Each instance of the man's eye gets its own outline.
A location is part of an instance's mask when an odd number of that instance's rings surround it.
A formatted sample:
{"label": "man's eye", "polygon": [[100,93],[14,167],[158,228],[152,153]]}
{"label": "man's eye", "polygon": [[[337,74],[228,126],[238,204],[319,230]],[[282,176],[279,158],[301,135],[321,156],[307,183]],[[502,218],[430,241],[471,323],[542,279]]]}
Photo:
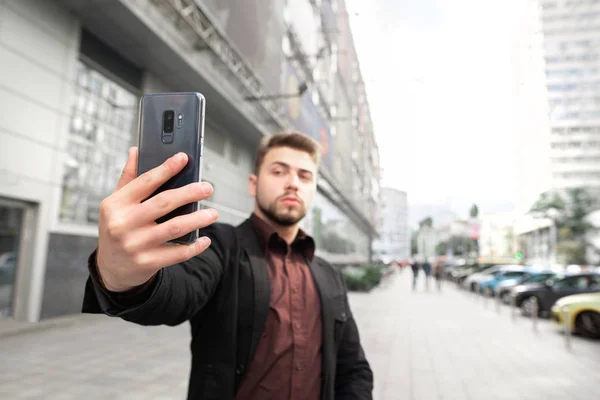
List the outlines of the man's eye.
{"label": "man's eye", "polygon": [[282,173],[282,171],[280,170],[274,170],[273,173],[275,175],[281,175]]}

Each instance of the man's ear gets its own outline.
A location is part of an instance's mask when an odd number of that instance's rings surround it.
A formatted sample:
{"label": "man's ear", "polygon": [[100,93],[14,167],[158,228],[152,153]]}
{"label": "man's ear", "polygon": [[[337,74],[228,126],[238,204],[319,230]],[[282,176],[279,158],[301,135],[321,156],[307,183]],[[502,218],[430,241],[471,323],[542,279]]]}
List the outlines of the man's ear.
{"label": "man's ear", "polygon": [[255,174],[251,174],[249,177],[248,184],[248,192],[251,197],[256,197],[257,187],[257,177]]}

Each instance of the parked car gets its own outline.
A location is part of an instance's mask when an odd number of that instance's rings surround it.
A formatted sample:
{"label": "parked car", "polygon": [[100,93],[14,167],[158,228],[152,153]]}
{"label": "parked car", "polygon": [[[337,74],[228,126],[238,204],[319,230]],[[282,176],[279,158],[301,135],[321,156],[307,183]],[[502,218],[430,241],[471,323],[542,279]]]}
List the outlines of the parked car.
{"label": "parked car", "polygon": [[471,274],[482,272],[486,270],[495,266],[497,264],[470,264],[452,272],[452,276],[454,281],[460,286],[464,286],[464,282]]}
{"label": "parked car", "polygon": [[496,295],[496,290],[499,284],[506,281],[515,282],[524,276],[528,276],[528,269],[522,266],[508,266],[492,273],[488,278],[479,282],[479,292],[489,297],[492,297]]}
{"label": "parked car", "polygon": [[479,284],[493,278],[495,274],[501,271],[513,269],[518,269],[522,270],[523,268],[521,265],[497,265],[479,272],[474,273],[467,277],[464,282],[464,287],[468,289],[473,292],[478,292]]}
{"label": "parked car", "polygon": [[568,311],[569,320],[568,324],[572,332],[580,334],[585,337],[600,339],[600,293],[592,293],[590,294],[582,294],[567,296],[557,301],[552,308],[551,312],[553,320],[559,325],[564,326],[563,311],[565,307]]}
{"label": "parked car", "polygon": [[538,309],[540,315],[548,313],[557,300],[570,295],[577,294],[600,292],[600,274],[590,273],[579,273],[566,276],[556,280],[551,280],[539,283],[530,283],[517,286],[513,289],[512,293],[515,297],[516,306],[521,308],[523,315],[527,316],[531,316],[535,300],[537,300],[539,308]]}
{"label": "parked car", "polygon": [[510,304],[511,294],[512,289],[516,287],[516,286],[533,283],[541,283],[551,279],[559,279],[564,275],[560,275],[553,271],[549,270],[540,270],[530,269],[522,276],[515,279],[509,279],[499,283],[496,287],[496,293],[504,304]]}

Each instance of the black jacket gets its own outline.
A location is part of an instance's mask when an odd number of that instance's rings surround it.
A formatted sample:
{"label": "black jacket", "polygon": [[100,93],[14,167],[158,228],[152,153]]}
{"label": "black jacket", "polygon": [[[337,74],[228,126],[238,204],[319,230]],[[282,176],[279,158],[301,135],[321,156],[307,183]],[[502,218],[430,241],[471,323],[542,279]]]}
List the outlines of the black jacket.
{"label": "black jacket", "polygon": [[[192,363],[187,400],[231,400],[244,377],[245,367],[252,358],[263,330],[270,302],[270,284],[266,263],[249,219],[237,227],[218,222],[203,230],[202,234],[211,237],[212,245],[200,255],[185,262],[160,270],[152,284],[141,295],[125,304],[116,302],[112,296],[98,285],[96,279],[88,279],[82,309],[84,313],[103,313],[142,325],[177,325],[190,320],[192,332]],[[324,260],[315,257],[314,261],[308,263],[321,298],[323,335],[322,342],[322,400],[345,399],[372,399],[373,375],[360,343],[359,334],[349,306],[342,274]],[[90,263],[96,258],[92,254]]]}

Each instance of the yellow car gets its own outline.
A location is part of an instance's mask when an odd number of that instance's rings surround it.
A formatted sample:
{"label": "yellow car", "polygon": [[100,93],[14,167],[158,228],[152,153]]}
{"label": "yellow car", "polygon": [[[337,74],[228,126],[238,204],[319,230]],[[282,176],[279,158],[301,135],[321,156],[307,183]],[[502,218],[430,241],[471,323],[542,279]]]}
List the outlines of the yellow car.
{"label": "yellow car", "polygon": [[583,336],[593,338],[600,338],[600,293],[583,294],[571,295],[560,299],[554,304],[551,310],[553,320],[561,326],[564,326],[564,307],[569,311],[569,319],[568,324],[572,332],[581,334]]}

